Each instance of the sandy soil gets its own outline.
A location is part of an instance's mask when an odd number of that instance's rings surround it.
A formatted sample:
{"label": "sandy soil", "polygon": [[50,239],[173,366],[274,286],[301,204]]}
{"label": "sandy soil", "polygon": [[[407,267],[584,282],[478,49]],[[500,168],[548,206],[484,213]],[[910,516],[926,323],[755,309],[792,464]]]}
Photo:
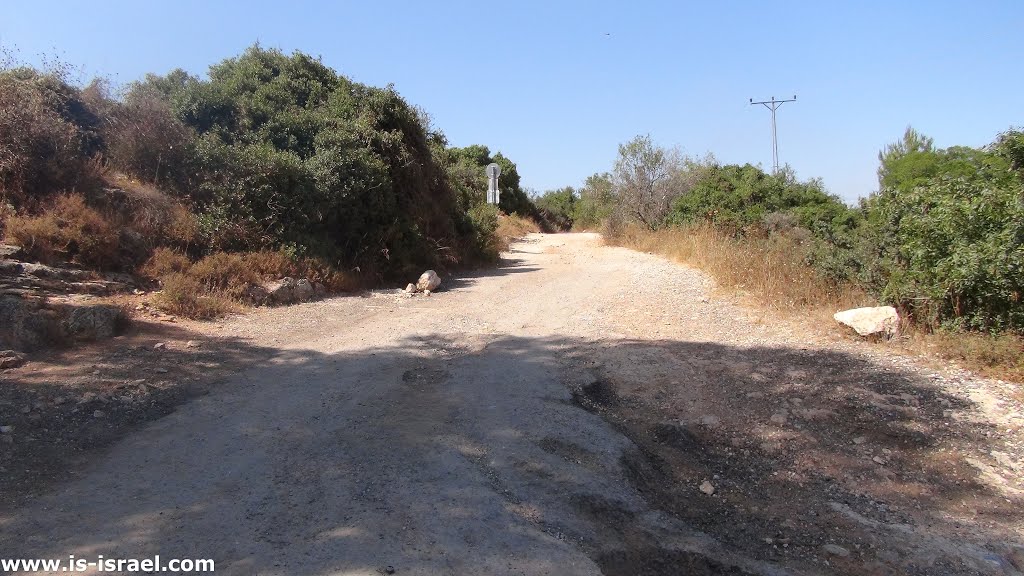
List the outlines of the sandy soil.
{"label": "sandy soil", "polygon": [[534,235],[514,245],[501,268],[455,278],[430,297],[384,290],[290,307],[260,310],[216,323],[150,322],[128,335],[94,347],[34,358],[27,366],[0,374],[0,425],[13,426],[0,443],[0,557],[212,557],[224,574],[1018,574],[1024,570],[1022,412],[1010,385],[887,355],[884,347],[828,337],[797,322],[779,322],[716,293],[705,275],[654,256],[603,246],[594,234]]}

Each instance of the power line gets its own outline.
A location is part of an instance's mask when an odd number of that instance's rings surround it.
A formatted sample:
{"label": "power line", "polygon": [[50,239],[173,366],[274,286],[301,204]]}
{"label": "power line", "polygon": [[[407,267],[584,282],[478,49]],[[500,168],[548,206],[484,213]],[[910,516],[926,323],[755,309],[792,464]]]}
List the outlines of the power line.
{"label": "power line", "polygon": [[763,105],[771,111],[772,115],[772,136],[773,174],[777,174],[779,169],[778,152],[776,124],[776,110],[783,104],[789,102],[795,102],[798,96],[794,95],[792,99],[776,100],[773,95],[770,101],[761,101],[755,102],[751,97],[750,102],[751,105]]}

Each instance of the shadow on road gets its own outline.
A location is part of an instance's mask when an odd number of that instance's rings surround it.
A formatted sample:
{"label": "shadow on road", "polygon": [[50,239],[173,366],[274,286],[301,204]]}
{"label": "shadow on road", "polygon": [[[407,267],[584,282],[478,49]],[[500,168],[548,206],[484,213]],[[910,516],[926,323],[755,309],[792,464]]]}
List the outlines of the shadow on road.
{"label": "shadow on road", "polygon": [[[745,348],[681,341],[597,341],[498,337],[480,344],[441,334],[407,340],[396,346],[340,354],[271,349],[225,339],[218,350],[128,350],[156,366],[203,366],[204,361],[234,374],[213,385],[154,387],[144,404],[94,398],[67,411],[58,403],[27,427],[44,439],[48,428],[61,430],[50,458],[81,452],[54,493],[34,499],[0,520],[0,547],[5,557],[144,556],[214,558],[223,573],[353,574],[396,573],[548,573],[663,574],[828,573],[966,574],[1002,568],[1024,502],[984,478],[989,452],[1004,449],[993,428],[964,419],[973,407],[918,375],[885,368],[844,352],[775,348]],[[0,418],[14,418],[22,401],[66,395],[44,382],[14,379],[3,383],[24,393],[13,406],[0,406]],[[25,467],[53,465],[25,456],[32,441],[20,436],[17,444],[5,446],[4,475]],[[110,447],[112,440],[154,418],[154,423]],[[135,375],[110,368],[110,381],[129,380]],[[505,274],[533,272],[533,268],[502,267]],[[89,432],[114,421],[104,434]],[[472,283],[472,273],[454,282]]]}

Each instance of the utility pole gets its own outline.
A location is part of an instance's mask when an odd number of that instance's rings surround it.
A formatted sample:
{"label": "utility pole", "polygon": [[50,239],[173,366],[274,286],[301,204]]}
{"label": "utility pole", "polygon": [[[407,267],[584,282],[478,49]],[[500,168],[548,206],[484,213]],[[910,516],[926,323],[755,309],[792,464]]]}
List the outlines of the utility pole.
{"label": "utility pole", "polygon": [[772,135],[773,175],[778,173],[779,166],[778,155],[777,135],[776,128],[776,110],[783,104],[787,102],[795,102],[797,98],[795,94],[792,99],[776,100],[773,95],[770,101],[763,101],[755,102],[751,97],[750,102],[751,105],[763,105],[771,111],[772,115]]}

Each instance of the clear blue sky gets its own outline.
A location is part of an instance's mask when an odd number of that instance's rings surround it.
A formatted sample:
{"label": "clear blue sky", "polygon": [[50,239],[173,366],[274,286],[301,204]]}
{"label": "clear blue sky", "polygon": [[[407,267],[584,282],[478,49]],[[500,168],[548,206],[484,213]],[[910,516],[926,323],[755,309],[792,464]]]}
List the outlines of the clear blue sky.
{"label": "clear blue sky", "polygon": [[876,188],[877,150],[899,137],[908,124],[933,137],[938,146],[987,144],[1001,131],[1024,120],[1024,1],[845,2],[525,2],[509,3],[397,1],[325,2],[194,1],[0,2],[0,46],[35,64],[46,54],[121,83],[180,67],[202,76],[210,64],[238,54],[253,43],[320,56],[326,64],[357,81],[375,85],[393,83],[409,102],[426,108],[453,145],[485,144],[516,161],[525,186],[540,190],[581,183],[590,174],[611,169],[619,143],[648,132],[656,142],[699,156],[712,151],[721,162],[756,163],[770,169],[770,114],[762,107],[748,106],[748,98],[799,96],[779,111],[779,156],[803,178],[822,177],[830,190],[850,201]]}

